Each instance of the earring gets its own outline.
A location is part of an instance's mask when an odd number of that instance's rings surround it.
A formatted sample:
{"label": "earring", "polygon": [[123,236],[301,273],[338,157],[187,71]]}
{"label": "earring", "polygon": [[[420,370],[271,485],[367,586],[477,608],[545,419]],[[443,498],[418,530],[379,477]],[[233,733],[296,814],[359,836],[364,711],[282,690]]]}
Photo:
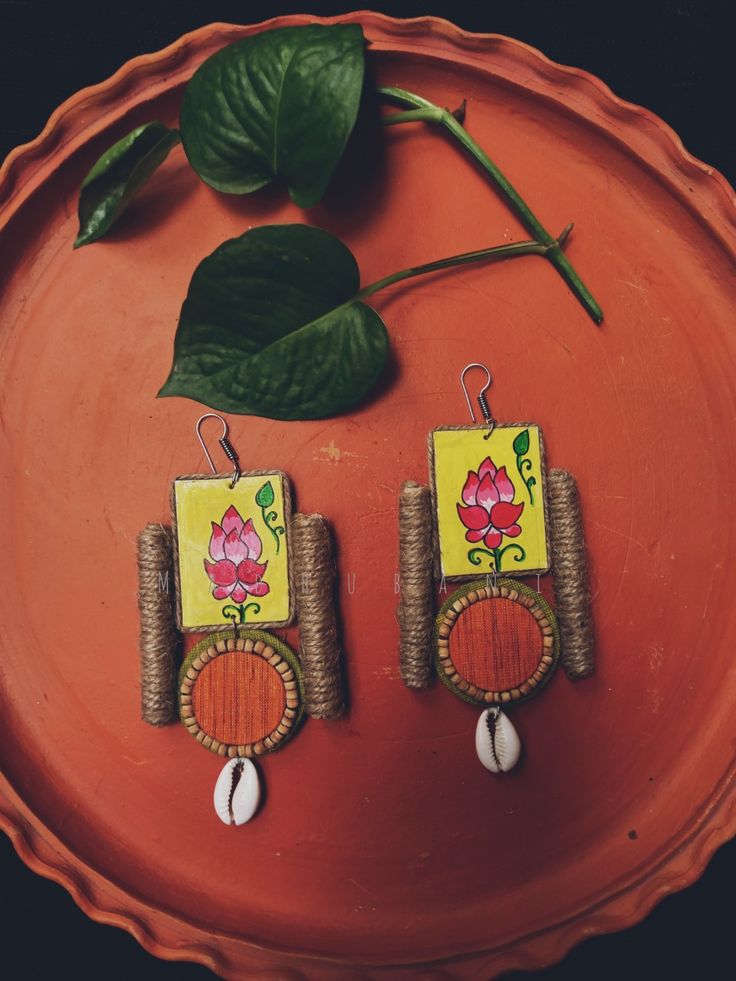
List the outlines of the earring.
{"label": "earring", "polygon": [[[292,514],[290,482],[280,470],[242,471],[223,417],[208,412],[197,421],[196,432],[212,474],[192,473],[175,478],[171,491],[172,529],[160,524],[147,524],[138,539],[142,719],[156,727],[179,719],[200,745],[228,760],[215,783],[214,810],[226,825],[244,825],[256,812],[260,799],[260,779],[253,760],[282,747],[294,736],[305,713],[317,718],[334,719],[344,711],[334,598],[335,568],[330,531],[321,515]],[[219,444],[233,468],[231,474],[219,474],[202,436],[202,423],[212,417],[223,426]],[[296,617],[300,626],[300,655],[272,630],[290,625]],[[177,667],[184,634],[204,634]]]}
{"label": "earring", "polygon": [[[592,672],[594,643],[587,564],[578,493],[574,476],[565,470],[546,471],[544,443],[540,427],[531,423],[498,423],[492,418],[486,396],[492,380],[486,366],[472,362],[461,371],[460,380],[473,425],[439,426],[428,437],[430,486],[405,482],[400,493],[400,665],[403,682],[410,688],[428,688],[435,672],[454,696],[483,709],[476,725],[475,746],[481,764],[495,774],[515,767],[521,753],[521,738],[506,712],[536,696],[552,677],[559,659],[571,680],[585,678]],[[464,377],[475,368],[485,372],[486,380],[476,399],[484,420],[478,425]],[[555,610],[540,592],[541,577],[554,569]],[[436,581],[446,598],[435,615]],[[536,577],[536,589],[518,580],[520,576]],[[462,583],[448,597],[447,581]]]}

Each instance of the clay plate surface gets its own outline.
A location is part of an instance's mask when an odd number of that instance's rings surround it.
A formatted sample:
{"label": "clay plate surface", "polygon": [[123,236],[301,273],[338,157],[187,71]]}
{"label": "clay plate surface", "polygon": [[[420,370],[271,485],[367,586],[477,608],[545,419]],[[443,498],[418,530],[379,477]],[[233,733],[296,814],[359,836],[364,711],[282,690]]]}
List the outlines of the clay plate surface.
{"label": "clay plate surface", "polygon": [[[268,800],[245,829],[224,828],[211,810],[212,789],[221,764],[177,725],[158,732],[139,722],[134,538],[144,522],[167,519],[170,480],[205,468],[193,434],[200,407],[186,400],[153,398],[168,371],[179,308],[195,265],[223,240],[260,223],[305,220],[340,234],[357,256],[365,283],[409,265],[526,236],[472,166],[434,131],[401,127],[386,133],[385,153],[360,138],[323,204],[304,215],[276,188],[240,200],[219,196],[194,177],[177,150],[109,240],[74,252],[76,190],[87,168],[109,143],[153,117],[175,125],[183,85],[206,55],[262,27],[212,25],[126,65],[109,82],[81,92],[58,110],[39,139],[11,155],[0,174],[2,486],[0,527],[3,725],[0,819],[29,866],[65,885],[91,917],[124,927],[159,957],[200,961],[226,977],[339,978],[407,977],[469,979],[549,963],[591,932],[619,929],[640,919],[661,896],[694,880],[716,847],[736,830],[733,788],[736,704],[734,510],[729,505],[736,464],[734,198],[724,179],[690,157],[670,130],[650,113],[617,100],[601,82],[505,37],[466,35],[445,22],[353,14],[370,39],[369,63],[378,80],[411,88],[450,108],[468,98],[467,126],[515,182],[552,232],[576,221],[567,252],[606,311],[604,326],[595,328],[549,265],[535,257],[492,268],[463,268],[375,298],[392,338],[393,365],[375,399],[340,419],[296,424],[233,417],[231,436],[247,469],[283,468],[293,478],[297,509],[329,515],[339,540],[340,596],[352,712],[339,724],[308,721],[292,744],[262,762]],[[426,433],[435,426],[467,421],[457,373],[469,361],[486,361],[495,375],[490,404],[498,419],[533,419],[544,428],[549,465],[570,468],[579,478],[591,562],[599,643],[597,675],[575,686],[559,670],[546,691],[513,716],[526,750],[523,765],[499,780],[484,772],[474,755],[475,711],[441,686],[412,694],[398,680],[396,623],[397,493],[402,479],[427,480]]]}

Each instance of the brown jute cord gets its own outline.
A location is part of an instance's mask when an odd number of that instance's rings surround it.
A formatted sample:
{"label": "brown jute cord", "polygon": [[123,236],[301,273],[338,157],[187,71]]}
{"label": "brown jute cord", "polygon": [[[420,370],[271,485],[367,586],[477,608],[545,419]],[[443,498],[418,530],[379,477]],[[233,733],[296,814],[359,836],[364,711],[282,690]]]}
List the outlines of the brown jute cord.
{"label": "brown jute cord", "polygon": [[434,643],[434,584],[432,500],[429,487],[407,480],[401,487],[399,505],[399,543],[400,603],[397,613],[400,629],[400,673],[406,686],[412,688],[427,688],[431,684]]}
{"label": "brown jute cord", "polygon": [[175,656],[181,641],[175,622],[175,613],[172,534],[169,529],[160,524],[147,524],[139,534],[137,543],[140,625],[140,655],[142,719],[151,725],[162,726],[178,720],[176,692],[177,673],[175,666]]}
{"label": "brown jute cord", "polygon": [[296,584],[296,607],[300,639],[300,659],[302,665],[306,711],[314,718],[337,719],[344,712],[344,701],[340,662],[341,658],[335,611],[335,583],[336,571],[330,529],[324,517],[318,514],[294,514],[290,524],[292,555]]}
{"label": "brown jute cord", "polygon": [[551,469],[548,475],[548,484],[551,525],[551,541],[557,616],[561,635],[561,661],[568,677],[572,679],[581,679],[590,675],[594,667],[594,638],[586,553],[577,485],[573,474],[561,469]]}

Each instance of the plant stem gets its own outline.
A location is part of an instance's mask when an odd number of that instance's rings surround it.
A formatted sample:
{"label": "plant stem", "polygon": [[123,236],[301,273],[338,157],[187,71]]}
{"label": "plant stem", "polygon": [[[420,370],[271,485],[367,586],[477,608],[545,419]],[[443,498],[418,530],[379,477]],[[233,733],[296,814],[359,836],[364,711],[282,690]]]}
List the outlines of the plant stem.
{"label": "plant stem", "polygon": [[387,276],[361,289],[354,299],[364,299],[389,286],[404,280],[443,269],[484,260],[490,262],[526,255],[548,255],[552,248],[561,250],[573,226],[569,223],[557,239],[553,239],[547,244],[535,240],[525,241],[464,253],[434,261],[400,271]]}
{"label": "plant stem", "polygon": [[399,88],[378,88],[378,94],[386,99],[407,109],[383,118],[384,125],[395,125],[410,122],[433,122],[442,126],[466,149],[486,173],[508,205],[538,242],[548,247],[545,255],[566,281],[586,311],[596,324],[601,324],[603,317],[602,310],[567,258],[559,245],[546,230],[511,183],[485,152],[473,139],[453,114],[410,92]]}

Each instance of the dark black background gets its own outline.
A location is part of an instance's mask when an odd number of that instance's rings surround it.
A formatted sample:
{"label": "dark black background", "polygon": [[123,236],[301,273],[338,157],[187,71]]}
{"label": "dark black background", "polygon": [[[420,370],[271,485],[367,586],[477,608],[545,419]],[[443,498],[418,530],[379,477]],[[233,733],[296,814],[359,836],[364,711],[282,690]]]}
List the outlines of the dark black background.
{"label": "dark black background", "polygon": [[[604,80],[617,95],[653,110],[678,132],[688,150],[736,182],[736,140],[734,136],[732,4],[690,0],[610,4],[600,0],[481,0],[471,3],[428,2],[372,4],[372,8],[397,16],[443,15],[467,30],[508,34],[540,48],[553,60],[587,69]],[[55,107],[79,88],[105,79],[129,58],[165,46],[181,34],[211,21],[256,22],[280,13],[309,12],[326,15],[353,9],[344,4],[233,2],[100,2],[97,6],[0,0],[0,158],[16,145],[36,136]],[[63,889],[30,873],[16,857],[8,840],[0,835],[0,923],[2,976],[10,981],[30,979],[189,979],[213,977],[205,968],[156,961],[121,930],[95,925],[84,917]],[[662,902],[644,923],[622,934],[591,939],[577,948],[559,965],[534,975],[548,979],[735,979],[736,955],[732,947],[736,914],[736,841],[719,851],[697,885]],[[682,723],[695,728],[698,720],[688,719]]]}

